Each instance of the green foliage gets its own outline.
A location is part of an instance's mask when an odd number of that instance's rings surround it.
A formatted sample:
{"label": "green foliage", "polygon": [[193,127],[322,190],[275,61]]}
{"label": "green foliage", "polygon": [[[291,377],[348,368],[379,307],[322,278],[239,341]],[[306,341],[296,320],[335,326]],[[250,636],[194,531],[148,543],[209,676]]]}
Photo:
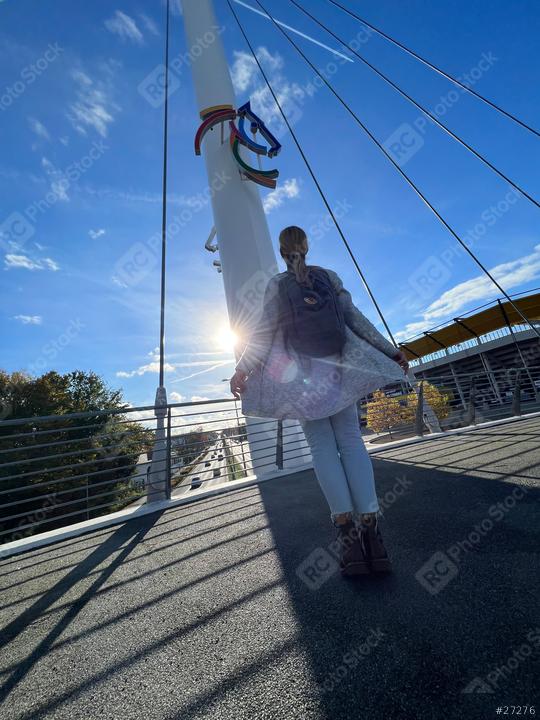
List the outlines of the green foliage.
{"label": "green foliage", "polygon": [[[140,453],[152,447],[152,433],[135,422],[130,422],[128,414],[108,412],[97,414],[100,410],[122,410],[127,407],[120,391],[109,389],[99,376],[91,372],[75,371],[64,374],[49,372],[36,378],[21,372],[9,374],[0,370],[0,408],[4,419],[29,419],[21,425],[0,427],[0,533],[0,543],[38,532],[73,523],[119,509],[136,495],[128,483]],[[32,418],[61,414],[59,419],[37,421]],[[83,418],[75,418],[71,414],[92,412],[97,413]]]}

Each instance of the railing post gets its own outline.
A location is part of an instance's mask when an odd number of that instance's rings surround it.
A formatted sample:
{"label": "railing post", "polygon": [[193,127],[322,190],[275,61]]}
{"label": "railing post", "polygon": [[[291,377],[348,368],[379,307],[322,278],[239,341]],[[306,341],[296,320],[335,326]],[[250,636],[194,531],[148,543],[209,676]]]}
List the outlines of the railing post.
{"label": "railing post", "polygon": [[423,380],[421,380],[418,387],[417,404],[415,418],[415,431],[416,435],[420,436],[424,436],[424,397]]}
{"label": "railing post", "polygon": [[476,377],[471,378],[471,384],[470,388],[468,408],[465,417],[465,421],[466,425],[471,425],[476,424],[475,400],[476,394]]}
{"label": "railing post", "polygon": [[161,501],[167,499],[167,435],[165,427],[165,418],[167,415],[167,399],[166,390],[163,386],[157,387],[154,411],[156,418],[156,427],[153,452],[147,488],[147,504]]}
{"label": "railing post", "polygon": [[[428,402],[424,401],[423,404],[424,418],[425,422],[431,433],[442,432],[442,430],[437,416]],[[417,395],[418,395],[418,381],[410,369],[407,376],[410,384]]]}
{"label": "railing post", "polygon": [[237,423],[238,433],[238,440],[241,446],[242,458],[244,472],[247,476],[247,468],[246,464],[244,443],[241,432],[240,425],[240,421],[238,407],[238,400],[235,399],[234,403]]}
{"label": "railing post", "polygon": [[166,487],[167,499],[171,499],[172,489],[172,479],[171,474],[172,470],[171,468],[172,460],[171,456],[172,450],[172,435],[171,431],[172,425],[172,421],[171,409],[169,406],[167,416],[167,446],[166,450],[167,454],[166,473]]}
{"label": "railing post", "polygon": [[515,380],[511,410],[513,416],[521,416],[521,375],[520,370],[517,370]]}
{"label": "railing post", "polygon": [[276,454],[276,464],[279,470],[283,469],[283,422],[280,418],[277,423],[277,431]]}

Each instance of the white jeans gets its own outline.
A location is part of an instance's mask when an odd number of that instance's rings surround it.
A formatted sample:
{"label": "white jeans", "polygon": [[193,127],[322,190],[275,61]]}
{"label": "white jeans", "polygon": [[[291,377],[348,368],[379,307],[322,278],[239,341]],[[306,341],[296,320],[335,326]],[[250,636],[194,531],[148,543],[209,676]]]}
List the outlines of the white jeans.
{"label": "white jeans", "polygon": [[331,417],[315,420],[302,420],[301,424],[311,450],[315,472],[319,483],[329,505],[332,516],[346,512],[365,513],[376,513],[379,508],[375,489],[373,467],[362,438],[359,425],[356,405],[352,404]]}

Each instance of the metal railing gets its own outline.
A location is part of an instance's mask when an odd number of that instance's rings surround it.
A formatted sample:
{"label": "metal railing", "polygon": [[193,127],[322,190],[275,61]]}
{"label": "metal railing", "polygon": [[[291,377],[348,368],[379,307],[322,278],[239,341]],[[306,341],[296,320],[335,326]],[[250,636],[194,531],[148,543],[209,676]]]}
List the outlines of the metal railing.
{"label": "metal railing", "polygon": [[[108,409],[54,416],[6,419],[0,422],[0,544],[159,499],[196,495],[198,490],[276,469],[294,469],[310,461],[309,449],[299,424],[294,421],[280,421],[243,417],[235,400],[220,400],[118,409]],[[540,410],[540,366],[470,373],[426,374],[424,381],[414,389],[409,383],[396,384],[358,403],[360,423],[367,442],[383,443],[390,440],[426,434],[431,430],[425,403],[429,405],[444,430]]]}
{"label": "metal railing", "polygon": [[[428,433],[429,429],[426,419],[423,403],[429,403],[438,419],[442,431],[520,415],[540,411],[540,366],[524,366],[465,373],[449,369],[443,374],[437,374],[433,371],[426,371],[416,376],[418,383],[415,391],[410,387],[397,386],[385,391],[384,398],[364,398],[360,403],[360,418],[368,441],[382,442]],[[419,401],[418,394],[421,384],[423,397]]]}
{"label": "metal railing", "polygon": [[[0,421],[0,544],[40,532],[87,520],[159,498],[181,497],[216,484],[242,478],[253,473],[262,474],[274,468],[291,468],[306,460],[307,444],[299,425],[286,420],[277,438],[278,421],[243,418],[235,400],[219,400],[169,404],[160,410],[164,415],[163,439],[160,434],[157,408],[150,406],[26,418],[13,418]],[[165,456],[159,451],[165,447]]]}

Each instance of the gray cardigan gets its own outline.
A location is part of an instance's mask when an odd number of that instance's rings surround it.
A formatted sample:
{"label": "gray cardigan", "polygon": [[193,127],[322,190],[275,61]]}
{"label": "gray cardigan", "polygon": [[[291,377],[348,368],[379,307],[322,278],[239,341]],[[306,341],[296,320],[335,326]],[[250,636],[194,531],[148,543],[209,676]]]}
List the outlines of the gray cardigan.
{"label": "gray cardigan", "polygon": [[404,372],[392,358],[399,352],[353,304],[351,296],[335,272],[327,270],[342,308],[346,324],[346,342],[341,354],[322,358],[307,358],[299,356],[291,347],[285,346],[279,322],[280,313],[279,281],[287,273],[280,273],[271,278],[266,288],[261,318],[237,364],[237,369],[249,375],[242,399],[242,411],[247,416],[309,420],[331,416],[378,388],[404,378]]}

